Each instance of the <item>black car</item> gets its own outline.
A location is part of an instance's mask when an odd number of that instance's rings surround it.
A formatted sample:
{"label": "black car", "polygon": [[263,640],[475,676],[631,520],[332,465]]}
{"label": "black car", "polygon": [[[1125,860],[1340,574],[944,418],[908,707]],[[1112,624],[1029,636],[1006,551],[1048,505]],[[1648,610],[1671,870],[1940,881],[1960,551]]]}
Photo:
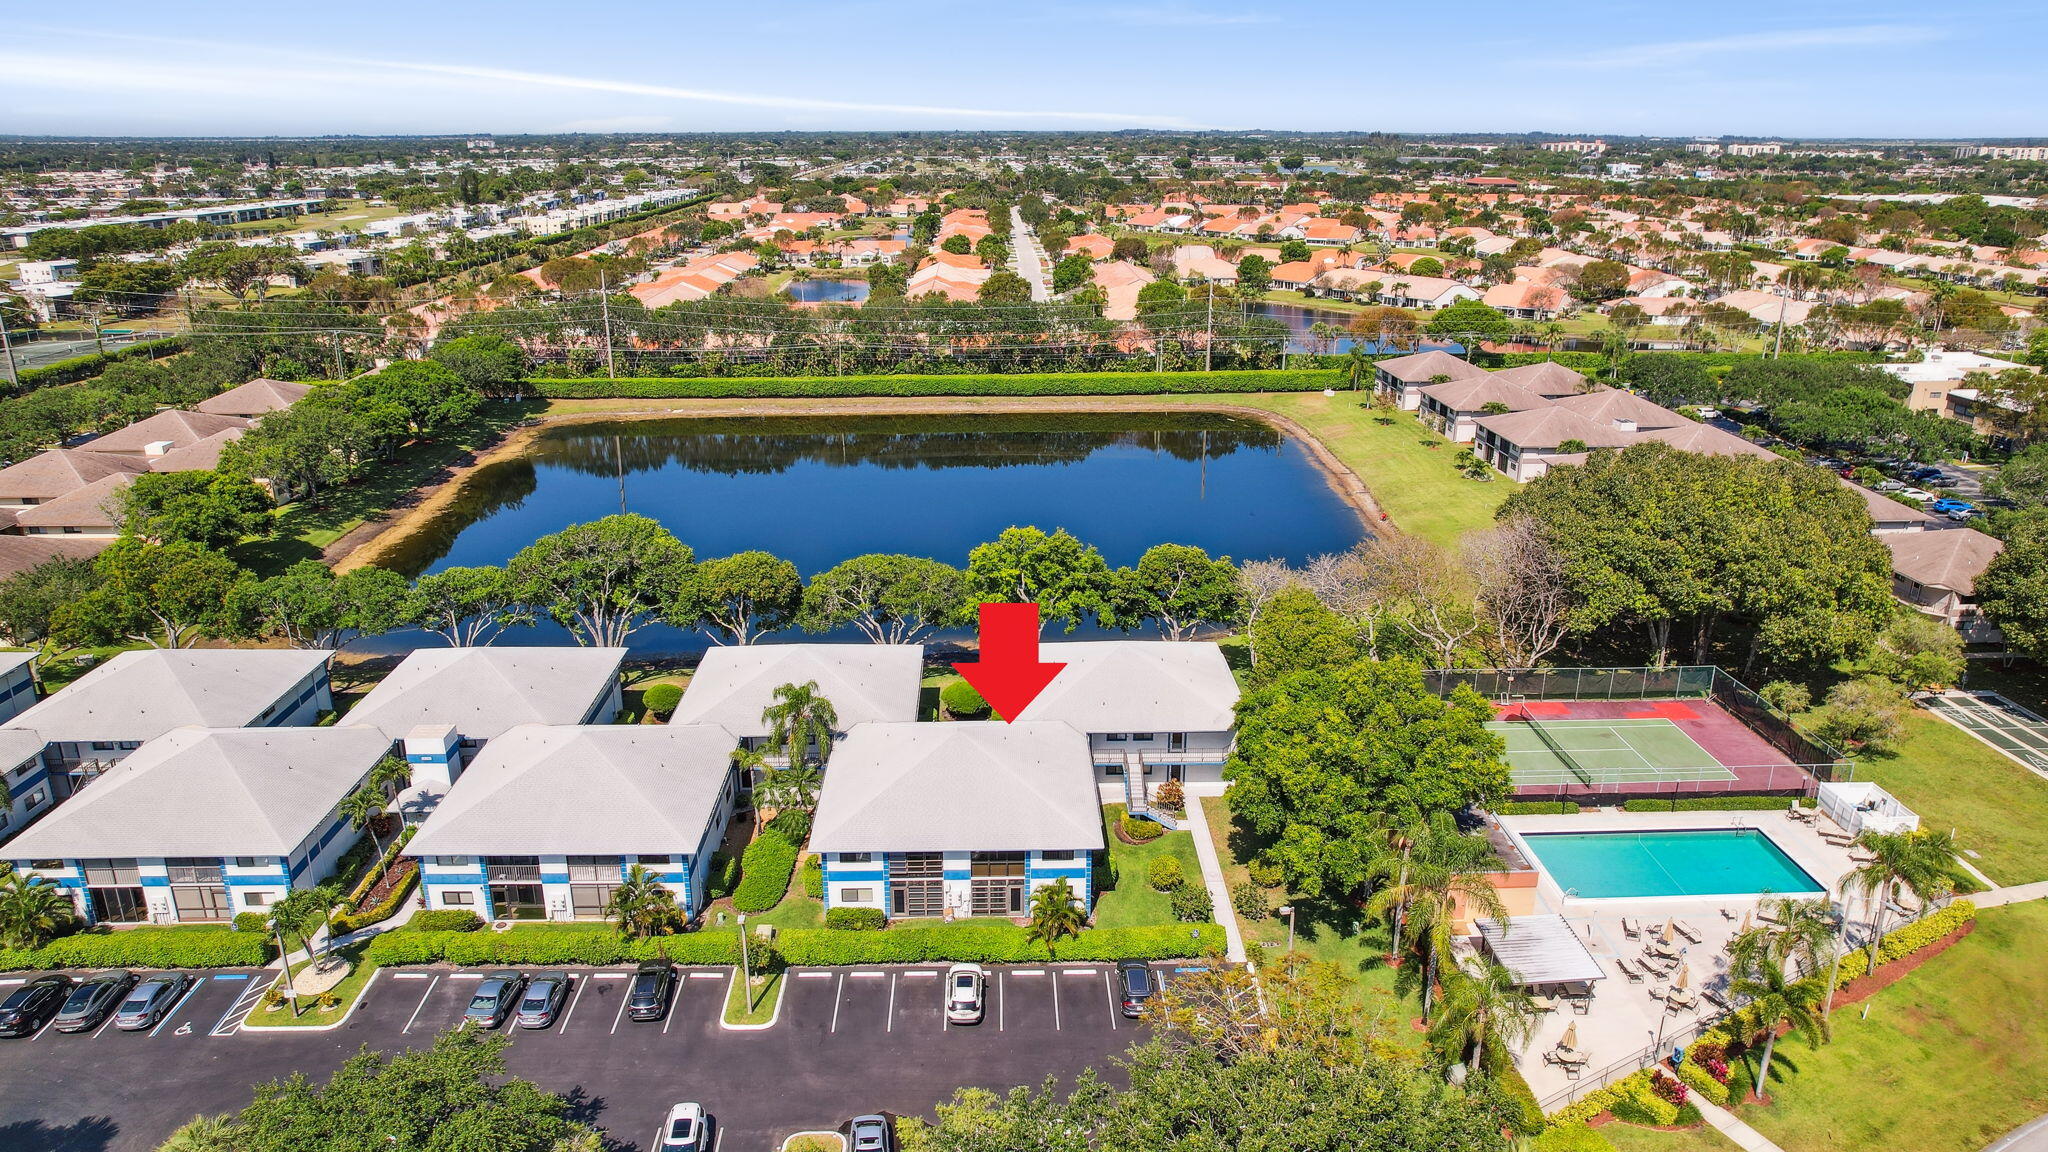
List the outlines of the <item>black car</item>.
{"label": "black car", "polygon": [[1158,981],[1150,966],[1138,961],[1124,961],[1116,965],[1120,995],[1120,1009],[1123,1017],[1135,1019],[1141,1016],[1145,1001],[1158,991]]}
{"label": "black car", "polygon": [[137,978],[127,970],[110,970],[80,981],[71,992],[53,1022],[53,1026],[58,1032],[72,1033],[90,1030],[102,1021],[134,986]]}
{"label": "black car", "polygon": [[35,979],[16,989],[0,1002],[0,1036],[11,1037],[32,1036],[61,1010],[74,983],[71,978],[60,975],[48,975]]}
{"label": "black car", "polygon": [[627,1016],[636,1021],[654,1021],[662,1019],[667,1009],[677,976],[674,965],[662,960],[649,960],[641,963],[630,983],[626,1008]]}

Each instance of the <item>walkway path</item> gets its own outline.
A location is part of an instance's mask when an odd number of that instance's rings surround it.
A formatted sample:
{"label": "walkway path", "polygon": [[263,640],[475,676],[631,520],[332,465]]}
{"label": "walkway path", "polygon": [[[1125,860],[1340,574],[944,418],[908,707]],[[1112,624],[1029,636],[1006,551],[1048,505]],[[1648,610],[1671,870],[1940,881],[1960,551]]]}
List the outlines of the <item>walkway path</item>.
{"label": "walkway path", "polygon": [[1700,1097],[1696,1092],[1689,1097],[1709,1124],[1746,1152],[1782,1152],[1780,1147],[1749,1125],[1726,1110]]}
{"label": "walkway path", "polygon": [[2040,899],[2048,899],[2048,881],[1993,888],[1987,891],[1965,896],[1979,908],[1997,907]]}
{"label": "walkway path", "polygon": [[1193,837],[1205,887],[1211,899],[1216,919],[1224,930],[1227,944],[1226,955],[1230,961],[1240,963],[1246,960],[1245,947],[1214,842],[1210,832],[1197,786],[1188,786],[1185,790],[1186,824]]}
{"label": "walkway path", "polygon": [[1031,286],[1031,299],[1035,302],[1049,302],[1051,298],[1049,275],[1046,265],[1046,257],[1031,226],[1023,218],[1019,208],[1012,206],[1011,262],[1014,271]]}
{"label": "walkway path", "polygon": [[2010,1132],[1987,1147],[1984,1152],[2048,1152],[2048,1115],[2044,1115]]}

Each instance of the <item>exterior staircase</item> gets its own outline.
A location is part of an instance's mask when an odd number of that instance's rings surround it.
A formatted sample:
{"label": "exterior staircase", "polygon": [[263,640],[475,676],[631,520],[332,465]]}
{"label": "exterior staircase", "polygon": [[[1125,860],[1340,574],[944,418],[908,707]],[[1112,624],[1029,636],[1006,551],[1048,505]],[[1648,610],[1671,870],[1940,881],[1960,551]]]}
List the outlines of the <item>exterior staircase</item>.
{"label": "exterior staircase", "polygon": [[1151,804],[1149,781],[1145,778],[1143,763],[1136,757],[1126,752],[1121,754],[1124,768],[1122,779],[1127,813],[1133,816],[1152,820],[1169,830],[1180,830],[1181,823],[1168,812]]}

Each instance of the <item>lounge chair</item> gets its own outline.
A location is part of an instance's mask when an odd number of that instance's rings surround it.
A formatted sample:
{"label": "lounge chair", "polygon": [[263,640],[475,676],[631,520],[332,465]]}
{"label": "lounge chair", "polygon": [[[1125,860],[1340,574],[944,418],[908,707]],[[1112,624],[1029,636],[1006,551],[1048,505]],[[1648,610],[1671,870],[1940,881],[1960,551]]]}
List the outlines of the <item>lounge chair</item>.
{"label": "lounge chair", "polygon": [[1557,1001],[1551,997],[1539,995],[1531,995],[1530,1000],[1531,1005],[1538,1011],[1544,1013],[1556,1012],[1558,1006]]}
{"label": "lounge chair", "polygon": [[1782,921],[1768,910],[1769,904],[1759,905],[1755,913],[1756,919],[1763,924],[1782,925]]}
{"label": "lounge chair", "polygon": [[1854,843],[1855,837],[1845,832],[1838,831],[1832,832],[1822,828],[1819,833],[1822,839],[1832,845],[1846,847]]}
{"label": "lounge chair", "polygon": [[1633,917],[1624,916],[1621,920],[1621,927],[1625,937],[1632,939],[1639,939],[1641,934],[1640,923]]}
{"label": "lounge chair", "polygon": [[1659,960],[1667,960],[1675,962],[1679,959],[1679,953],[1670,946],[1653,939],[1644,944],[1646,954]]}
{"label": "lounge chair", "polygon": [[1615,962],[1617,970],[1631,983],[1642,983],[1645,978],[1645,972],[1637,967],[1636,963],[1625,957],[1617,957]]}
{"label": "lounge chair", "polygon": [[1675,931],[1693,944],[1700,944],[1704,938],[1687,923],[1681,920],[1672,920],[1672,924]]}

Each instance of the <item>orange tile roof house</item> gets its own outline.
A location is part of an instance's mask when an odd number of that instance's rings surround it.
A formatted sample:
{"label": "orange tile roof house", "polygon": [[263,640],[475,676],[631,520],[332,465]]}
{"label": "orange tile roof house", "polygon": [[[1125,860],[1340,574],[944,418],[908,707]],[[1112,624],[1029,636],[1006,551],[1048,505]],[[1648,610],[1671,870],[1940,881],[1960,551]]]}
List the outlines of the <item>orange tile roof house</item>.
{"label": "orange tile roof house", "polygon": [[963,235],[973,244],[982,238],[992,234],[992,228],[984,211],[973,209],[957,209],[944,214],[933,244],[940,244],[954,235]]}
{"label": "orange tile roof house", "polygon": [[1553,284],[1524,281],[1515,281],[1490,287],[1481,297],[1481,302],[1515,319],[1534,320],[1549,320],[1573,302],[1564,291]]}
{"label": "orange tile roof house", "polygon": [[757,266],[760,259],[752,251],[737,251],[702,257],[667,269],[651,281],[631,286],[627,291],[648,308],[658,308],[671,303],[704,299]]}
{"label": "orange tile roof house", "polygon": [[1138,294],[1146,284],[1153,282],[1155,277],[1150,271],[1125,261],[1105,261],[1095,264],[1091,270],[1094,284],[1102,288],[1107,298],[1104,313],[1106,319],[1117,321],[1130,321],[1136,318],[1135,306]]}
{"label": "orange tile roof house", "polygon": [[1109,259],[1114,247],[1114,241],[1109,237],[1096,232],[1070,237],[1064,251],[1069,254],[1077,253],[1086,255],[1097,260]]}

